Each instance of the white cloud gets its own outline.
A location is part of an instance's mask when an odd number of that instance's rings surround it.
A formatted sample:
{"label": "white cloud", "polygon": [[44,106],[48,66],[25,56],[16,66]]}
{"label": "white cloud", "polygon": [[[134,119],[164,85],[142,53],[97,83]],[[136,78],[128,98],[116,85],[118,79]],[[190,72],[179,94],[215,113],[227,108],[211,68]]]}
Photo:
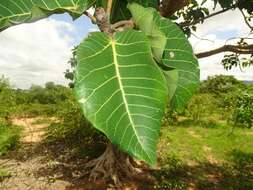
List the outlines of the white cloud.
{"label": "white cloud", "polygon": [[11,83],[20,88],[28,88],[32,84],[38,84],[42,85],[46,82],[51,81],[62,84],[66,84],[63,73],[67,69],[68,65],[67,62],[71,56],[71,44],[73,39],[63,33],[68,32],[72,32],[74,29],[72,25],[66,22],[49,19],[44,19],[32,24],[24,24],[10,28],[0,33],[0,75],[4,74],[6,77],[10,78]]}
{"label": "white cloud", "polygon": [[[199,38],[192,36],[190,40],[196,53],[202,52],[217,48],[222,46],[226,43],[227,44],[233,44],[236,40],[231,40],[227,41],[227,39],[235,37],[244,36],[242,37],[248,36],[250,31],[245,23],[241,14],[238,10],[230,11],[206,20],[204,24],[198,26],[196,34]],[[232,69],[231,71],[226,71],[220,63],[225,53],[221,53],[204,59],[200,59],[201,79],[205,79],[209,76],[217,75],[221,74],[228,75],[232,75],[241,80],[253,80],[253,67],[249,68],[242,72],[239,68]]]}
{"label": "white cloud", "polygon": [[242,80],[253,80],[253,67],[246,68],[241,71],[240,68],[233,68],[233,69],[228,71],[224,69],[220,62],[222,60],[223,56],[223,54],[220,54],[215,56],[203,59],[202,58],[200,62],[201,78],[202,80],[206,79],[208,76],[212,76],[221,74],[226,75],[232,75],[236,77],[237,79]]}
{"label": "white cloud", "polygon": [[[206,35],[211,33],[220,32],[228,32],[228,37],[229,35],[229,31],[236,31],[238,36],[244,35],[248,35],[250,31],[248,27],[245,23],[243,18],[242,15],[239,10],[235,9],[237,10],[231,10],[221,14],[217,16],[212,17],[206,20],[205,24],[201,25],[201,23],[198,27],[198,33],[200,33],[202,35]],[[232,36],[235,37],[237,36]]]}
{"label": "white cloud", "polygon": [[[32,24],[26,24],[13,27],[6,30],[0,34],[0,76],[3,74],[8,77],[15,86],[21,88],[28,88],[32,83],[42,85],[48,81],[53,81],[57,83],[66,84],[66,82],[63,73],[68,67],[67,62],[71,56],[71,49],[73,43],[81,32],[74,27],[79,27],[67,22],[51,19],[45,19]],[[245,35],[249,33],[249,30],[244,22],[242,17],[239,11],[229,11],[225,13],[206,20],[206,22],[202,25],[198,25],[198,29],[196,35],[210,40],[201,40],[192,36],[190,40],[194,48],[195,52],[207,51],[224,45],[226,39],[232,37],[237,37],[234,35]],[[219,74],[234,75],[236,78],[244,80],[253,80],[253,68],[248,69],[244,72],[241,72],[238,68],[231,71],[225,71],[220,63],[224,54],[222,53],[217,55],[203,59],[200,59],[201,79],[205,79],[209,76]],[[92,24],[87,30],[88,32],[98,30]]]}

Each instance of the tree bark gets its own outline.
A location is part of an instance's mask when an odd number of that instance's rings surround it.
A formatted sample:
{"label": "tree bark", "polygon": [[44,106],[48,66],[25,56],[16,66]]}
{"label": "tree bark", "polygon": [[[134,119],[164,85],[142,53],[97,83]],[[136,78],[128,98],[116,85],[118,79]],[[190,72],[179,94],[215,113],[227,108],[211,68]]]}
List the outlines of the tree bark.
{"label": "tree bark", "polygon": [[131,178],[135,175],[141,172],[141,169],[138,168],[136,163],[134,163],[134,160],[127,154],[121,151],[115,146],[109,142],[108,143],[107,147],[104,153],[99,157],[95,159],[90,161],[86,166],[87,168],[91,168],[90,177],[89,179],[95,181],[99,178],[109,182],[109,181],[113,182],[116,186],[120,187],[122,178]]}
{"label": "tree bark", "polygon": [[253,54],[253,44],[248,45],[243,46],[235,45],[225,45],[219,48],[212,50],[204,52],[198,53],[196,55],[197,58],[203,58],[211,56],[219,53],[226,52],[231,52],[241,54]]}
{"label": "tree bark", "polygon": [[160,9],[161,10],[159,10],[162,16],[167,17],[168,17],[172,16],[175,12],[181,9],[187,5],[190,4],[190,0],[164,0],[161,2]]}

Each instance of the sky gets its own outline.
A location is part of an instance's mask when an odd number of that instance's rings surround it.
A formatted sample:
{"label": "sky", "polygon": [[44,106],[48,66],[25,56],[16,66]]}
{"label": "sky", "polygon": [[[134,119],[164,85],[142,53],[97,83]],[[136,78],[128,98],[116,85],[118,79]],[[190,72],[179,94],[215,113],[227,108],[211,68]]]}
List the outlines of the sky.
{"label": "sky", "polygon": [[[34,23],[20,25],[12,27],[0,33],[0,76],[3,75],[9,79],[13,87],[27,89],[33,84],[43,85],[50,80],[58,84],[66,85],[68,82],[64,77],[64,73],[69,67],[68,61],[72,55],[71,51],[75,45],[77,45],[87,36],[89,32],[96,31],[97,27],[91,23],[87,17],[83,16],[73,22],[70,16],[66,14],[54,15],[46,19],[41,20]],[[239,11],[229,11],[221,15],[209,19],[203,24],[198,26],[196,34],[199,38],[209,39],[207,40],[201,40],[194,36],[190,38],[190,42],[192,43],[195,53],[205,51],[225,45],[227,39],[240,36],[248,36],[249,30],[244,22],[242,17]],[[253,80],[253,67],[245,70],[235,69],[228,71],[224,70],[220,63],[225,53],[222,53],[214,56],[199,60],[201,72],[201,81],[210,76],[221,74],[232,75],[241,80]]]}

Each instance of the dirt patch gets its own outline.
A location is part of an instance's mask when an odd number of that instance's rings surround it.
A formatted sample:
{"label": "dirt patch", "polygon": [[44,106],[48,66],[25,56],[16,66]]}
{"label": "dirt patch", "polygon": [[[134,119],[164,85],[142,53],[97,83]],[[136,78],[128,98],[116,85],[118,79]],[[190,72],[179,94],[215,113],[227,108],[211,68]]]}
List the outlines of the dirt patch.
{"label": "dirt patch", "polygon": [[196,190],[197,189],[196,184],[195,184],[192,182],[191,181],[188,185],[187,190]]}
{"label": "dirt patch", "polygon": [[188,131],[188,132],[192,137],[197,138],[201,138],[201,136],[197,134],[196,133],[195,131],[191,130]]}
{"label": "dirt patch", "polygon": [[43,119],[38,117],[39,118],[14,118],[12,121],[13,124],[15,125],[22,126],[23,128],[21,142],[26,143],[36,143],[41,141],[42,140],[45,133],[45,130],[48,126],[48,124],[33,124],[37,121]]}
{"label": "dirt patch", "polygon": [[245,132],[245,135],[253,135],[253,131],[247,131],[249,132]]}
{"label": "dirt patch", "polygon": [[210,164],[219,164],[218,160],[212,155],[212,149],[211,148],[207,146],[203,146],[203,150],[204,150],[206,154],[206,158]]}
{"label": "dirt patch", "polygon": [[[45,130],[49,124],[37,124],[35,122],[44,118],[13,118],[13,123],[17,125],[23,126],[24,130],[22,134],[23,135],[20,147],[19,149],[9,153],[4,156],[0,156],[0,166],[10,172],[10,177],[4,179],[0,184],[0,190],[68,190],[117,190],[113,187],[110,187],[105,181],[101,180],[94,182],[88,180],[89,172],[85,166],[89,160],[89,158],[80,157],[74,153],[64,141],[51,143],[43,141],[44,140]],[[120,190],[129,189],[127,190],[143,189],[148,190],[150,186],[150,182],[142,182],[141,180],[127,179],[126,180]],[[148,180],[145,176],[145,180]]]}

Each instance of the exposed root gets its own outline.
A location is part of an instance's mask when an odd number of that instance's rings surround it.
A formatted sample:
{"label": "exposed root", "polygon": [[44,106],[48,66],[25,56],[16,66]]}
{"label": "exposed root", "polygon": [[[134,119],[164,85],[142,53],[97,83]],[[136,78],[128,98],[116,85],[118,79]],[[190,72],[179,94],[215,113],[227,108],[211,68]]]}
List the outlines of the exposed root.
{"label": "exposed root", "polygon": [[87,164],[87,168],[92,168],[89,179],[92,180],[96,181],[98,179],[102,179],[108,181],[113,181],[114,185],[118,186],[118,188],[121,184],[121,179],[124,178],[131,178],[142,171],[141,169],[137,167],[137,165],[132,158],[130,158],[127,154],[122,152],[110,143],[107,146],[106,151],[98,158],[93,160],[88,163]]}

